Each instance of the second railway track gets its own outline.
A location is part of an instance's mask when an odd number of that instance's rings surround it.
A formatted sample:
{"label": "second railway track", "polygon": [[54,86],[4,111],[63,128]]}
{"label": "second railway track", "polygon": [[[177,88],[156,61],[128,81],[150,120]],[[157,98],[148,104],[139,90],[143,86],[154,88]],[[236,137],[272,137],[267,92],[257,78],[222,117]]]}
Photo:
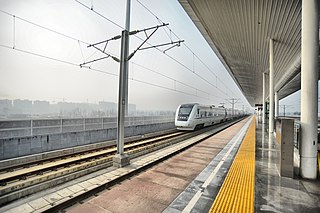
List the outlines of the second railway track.
{"label": "second railway track", "polygon": [[[108,146],[110,147],[101,148],[84,152],[43,160],[41,160],[16,166],[8,167],[4,169],[0,170],[0,206],[20,198],[65,182],[111,166],[112,166],[112,158],[116,152],[116,146]],[[193,137],[206,131],[208,131],[208,128],[193,132],[176,132],[151,138],[143,139],[131,142],[125,144],[125,153],[129,154],[130,159],[143,155],[189,138]]]}

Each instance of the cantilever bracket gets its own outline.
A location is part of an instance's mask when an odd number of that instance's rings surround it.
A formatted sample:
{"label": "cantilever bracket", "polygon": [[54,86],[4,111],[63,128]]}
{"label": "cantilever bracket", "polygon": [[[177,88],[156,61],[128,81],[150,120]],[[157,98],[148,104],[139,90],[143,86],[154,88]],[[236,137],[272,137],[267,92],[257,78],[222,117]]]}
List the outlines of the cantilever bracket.
{"label": "cantilever bracket", "polygon": [[[174,46],[172,46],[169,48],[163,51],[163,53],[164,53],[170,49],[171,49],[176,46],[179,47],[182,42],[184,42],[184,40],[178,40],[180,41],[176,41],[162,44],[154,45],[148,47],[142,48],[139,49],[142,50],[153,48],[159,47],[161,46],[172,45]],[[174,43],[175,45],[173,45]]]}
{"label": "cantilever bracket", "polygon": [[105,59],[110,57],[110,55],[97,59],[91,60],[92,61],[85,62],[79,65],[80,67],[80,68],[84,67],[84,65],[98,61]]}
{"label": "cantilever bracket", "polygon": [[[171,39],[171,42],[162,44],[154,45],[150,45],[152,46],[142,48],[142,47],[150,38],[160,27],[163,27],[169,25],[165,23],[161,24],[163,25],[158,25],[154,27],[148,28],[141,31],[144,31],[146,38],[132,53],[128,56],[127,60],[130,60],[138,50],[144,50],[152,48],[156,48],[162,46],[171,45],[175,44],[175,45],[163,51],[163,53],[164,53],[170,49],[176,46],[180,46],[180,43],[183,42],[184,42],[184,40],[174,41],[174,43]],[[150,35],[147,34],[147,31],[153,29],[154,29]],[[142,32],[140,31],[135,31],[138,32]]]}
{"label": "cantilever bracket", "polygon": [[[130,60],[138,50],[144,50],[152,48],[156,48],[162,46],[173,45],[162,52],[164,53],[169,50],[175,47],[179,47],[182,42],[184,42],[184,40],[174,41],[169,42],[167,43],[155,45],[151,45],[147,47],[142,47],[151,37],[160,27],[164,27],[170,24],[166,23],[163,23],[163,24],[152,27],[146,28],[142,30],[137,30],[131,31],[130,30],[129,35],[134,35],[141,32],[144,32],[146,39],[128,56],[127,60]],[[103,53],[107,55],[104,57],[90,61],[80,64],[80,68],[81,67],[86,64],[95,62],[104,59],[111,57],[113,59],[117,62],[120,62],[120,59],[106,52],[106,49],[109,41],[117,40],[121,38],[122,37],[120,34],[109,39],[103,41],[88,45],[87,47],[93,47]],[[96,46],[101,44],[105,44],[103,49],[100,48]],[[151,30],[153,30],[148,36],[147,32]]]}

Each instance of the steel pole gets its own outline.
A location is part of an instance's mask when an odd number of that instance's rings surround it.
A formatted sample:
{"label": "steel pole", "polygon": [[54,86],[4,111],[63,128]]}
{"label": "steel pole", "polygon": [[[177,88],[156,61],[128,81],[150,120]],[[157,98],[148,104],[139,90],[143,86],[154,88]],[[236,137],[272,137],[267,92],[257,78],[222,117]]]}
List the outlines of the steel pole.
{"label": "steel pole", "polygon": [[301,136],[301,147],[300,165],[301,177],[309,179],[317,179],[317,141],[318,95],[318,66],[319,44],[319,4],[318,0],[302,0],[302,23],[301,70],[301,129],[302,127]]}
{"label": "steel pole", "polygon": [[119,79],[118,109],[117,128],[117,155],[113,159],[113,165],[117,167],[121,167],[125,166],[129,164],[129,160],[128,156],[124,155],[124,132],[125,116],[127,115],[128,105],[128,65],[129,43],[129,37],[130,15],[130,6],[131,0],[127,0],[126,17],[126,24],[125,22],[126,29],[122,31],[121,44],[120,68]]}
{"label": "steel pole", "polygon": [[124,128],[125,114],[127,95],[126,89],[127,87],[128,79],[126,78],[128,70],[127,67],[127,59],[128,55],[127,48],[127,41],[129,34],[128,36],[128,31],[124,30],[123,32],[122,30],[121,51],[120,67],[119,84],[118,105],[118,121],[117,125],[118,129],[117,140],[117,154],[123,154],[124,138]]}
{"label": "steel pole", "polygon": [[[131,0],[127,0],[126,9],[126,17],[125,30],[128,32],[130,32],[130,18],[131,4]],[[125,72],[125,76],[127,83],[125,85],[125,95],[127,98],[125,100],[125,115],[128,116],[128,83],[128,73],[129,75],[128,68],[128,61],[126,61],[127,65],[126,66],[127,72]],[[127,58],[129,54],[129,35],[126,42],[127,49],[125,50],[126,52]]]}
{"label": "steel pole", "polygon": [[266,84],[266,74],[265,72],[261,73],[263,74],[263,93],[262,95],[263,99],[262,97],[263,101],[262,99],[263,103],[263,107],[262,114],[263,114],[262,118],[262,122],[263,124],[265,123],[266,109],[266,102],[265,98],[266,100],[265,96]]}
{"label": "steel pole", "polygon": [[270,58],[269,77],[269,101],[270,99],[269,106],[269,133],[273,133],[274,127],[274,52],[273,43],[273,39],[270,39],[270,53],[269,60]]}

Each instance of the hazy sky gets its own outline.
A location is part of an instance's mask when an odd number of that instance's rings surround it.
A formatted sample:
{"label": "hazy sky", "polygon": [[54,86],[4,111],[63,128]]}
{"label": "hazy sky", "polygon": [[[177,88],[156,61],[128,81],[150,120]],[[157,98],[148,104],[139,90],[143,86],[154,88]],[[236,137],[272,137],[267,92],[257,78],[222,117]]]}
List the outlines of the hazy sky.
{"label": "hazy sky", "polygon": [[[120,34],[122,29],[109,21],[94,13],[96,11],[113,22],[123,27],[125,22],[125,0],[80,0],[95,11],[89,10],[75,0],[1,0],[0,9],[17,17],[0,12],[0,24],[1,28],[0,39],[0,99],[21,99],[96,103],[100,101],[108,101],[117,102],[119,63],[109,58],[89,65],[93,68],[108,73],[103,73],[75,66],[87,61],[105,56],[93,48],[87,48],[87,44],[81,42],[93,43],[108,39]],[[156,49],[138,51],[130,61],[129,76],[129,102],[136,104],[138,109],[155,109],[159,110],[174,109],[181,103],[197,102],[207,104],[229,103],[224,99],[233,98],[240,99],[236,106],[242,109],[242,105],[249,106],[246,100],[209,46],[178,2],[173,0],[139,0],[163,21],[170,24],[169,28],[182,39],[190,49],[183,45],[169,50],[166,55]],[[155,17],[135,0],[132,0],[131,17],[131,30],[143,29],[161,24]],[[167,28],[160,28],[148,42],[154,45],[178,40]],[[120,56],[120,40],[109,42],[106,50],[116,56]],[[142,42],[138,37],[130,36],[130,53]],[[72,63],[72,65],[28,54],[19,50],[29,52]],[[26,22],[29,21],[76,39],[71,39]],[[139,33],[139,38],[145,38],[144,33]],[[165,50],[169,46],[160,48]]]}

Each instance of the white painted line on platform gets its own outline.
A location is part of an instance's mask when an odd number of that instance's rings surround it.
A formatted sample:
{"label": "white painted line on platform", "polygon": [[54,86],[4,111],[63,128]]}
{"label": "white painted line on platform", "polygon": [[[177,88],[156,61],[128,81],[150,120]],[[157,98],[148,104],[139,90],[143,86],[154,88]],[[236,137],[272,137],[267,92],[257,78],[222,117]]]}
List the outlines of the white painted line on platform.
{"label": "white painted line on platform", "polygon": [[243,135],[247,129],[242,129],[239,134],[237,138],[237,140],[236,138],[232,145],[222,159],[210,175],[206,180],[202,186],[202,187],[206,188],[213,179],[214,177],[221,167],[226,159],[229,155],[239,140],[241,136],[242,138],[243,136]]}
{"label": "white painted line on platform", "polygon": [[187,206],[184,208],[182,212],[185,213],[189,213],[195,205],[201,196],[202,195],[202,191],[197,191],[195,195],[193,197],[189,202]]}
{"label": "white painted line on platform", "polygon": [[234,147],[237,143],[241,137],[243,137],[248,128],[249,125],[247,125],[251,122],[251,118],[244,126],[240,131],[238,134],[238,135],[237,139],[236,136],[231,139],[231,141],[234,141],[232,145],[228,150],[221,160],[210,175],[205,181],[202,186],[201,189],[196,192],[196,193],[189,202],[182,212],[185,213],[189,213],[194,207],[200,198],[203,193],[203,189],[207,187],[213,179],[223,164],[226,159],[230,154]]}

